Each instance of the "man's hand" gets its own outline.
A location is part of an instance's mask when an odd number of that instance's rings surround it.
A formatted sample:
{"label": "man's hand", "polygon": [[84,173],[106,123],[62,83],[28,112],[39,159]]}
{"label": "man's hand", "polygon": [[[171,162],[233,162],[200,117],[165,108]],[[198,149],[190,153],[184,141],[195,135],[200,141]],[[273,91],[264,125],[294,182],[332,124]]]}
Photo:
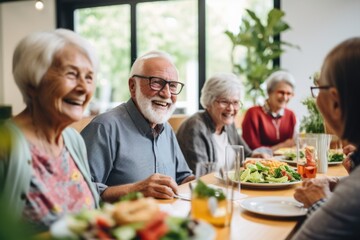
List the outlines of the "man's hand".
{"label": "man's hand", "polygon": [[135,183],[133,191],[138,191],[143,193],[145,197],[151,197],[165,199],[169,199],[173,198],[176,193],[177,195],[178,189],[178,187],[176,183],[171,177],[157,173],[152,175],[146,179],[137,183]]}
{"label": "man's hand", "polygon": [[308,208],[309,207],[319,200],[328,198],[331,196],[330,183],[331,181],[335,181],[335,179],[331,180],[332,179],[323,178],[321,179],[305,179],[302,184],[302,187],[295,189],[294,198],[298,201],[304,204],[304,207]]}

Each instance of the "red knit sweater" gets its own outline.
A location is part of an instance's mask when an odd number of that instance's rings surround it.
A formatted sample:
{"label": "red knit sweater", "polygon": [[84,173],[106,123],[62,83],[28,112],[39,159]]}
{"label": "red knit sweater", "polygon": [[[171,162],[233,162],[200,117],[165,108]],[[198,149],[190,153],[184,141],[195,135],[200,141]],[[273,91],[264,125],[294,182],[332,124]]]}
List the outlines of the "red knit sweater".
{"label": "red knit sweater", "polygon": [[269,114],[265,113],[261,106],[255,106],[247,110],[242,125],[242,135],[244,139],[251,149],[255,149],[259,147],[270,147],[286,140],[293,137],[295,127],[296,123],[296,118],[294,113],[290,109],[285,109],[284,114],[281,118],[277,119],[273,119]]}

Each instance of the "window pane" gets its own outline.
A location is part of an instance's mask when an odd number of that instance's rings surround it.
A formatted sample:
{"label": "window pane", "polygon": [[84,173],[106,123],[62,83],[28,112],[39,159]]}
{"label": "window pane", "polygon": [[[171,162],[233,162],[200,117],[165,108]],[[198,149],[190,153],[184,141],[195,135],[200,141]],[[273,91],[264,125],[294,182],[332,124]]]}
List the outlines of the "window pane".
{"label": "window pane", "polygon": [[[273,8],[273,0],[224,0],[220,1],[216,0],[206,0],[206,39],[207,43],[206,48],[206,72],[207,78],[217,72],[232,72],[231,53],[231,49],[232,45],[230,39],[223,33],[227,30],[234,32],[238,31],[241,21],[241,20],[246,8],[250,9],[255,12],[262,20],[266,20],[268,11]],[[245,54],[245,51],[237,53],[241,56]]]}
{"label": "window pane", "polygon": [[[128,76],[131,63],[130,60],[130,5],[116,5],[112,6],[88,8],[75,10],[75,31],[90,40],[96,46],[100,61],[99,71],[97,77],[97,87],[94,99],[100,107],[101,112],[117,104],[118,102],[125,101],[130,97],[128,87]],[[108,106],[110,102],[114,102],[112,106]]]}
{"label": "window pane", "polygon": [[137,4],[137,19],[138,55],[141,55],[150,50],[161,50],[170,53],[174,58],[175,63],[179,71],[180,80],[186,84],[182,91],[178,96],[178,100],[177,104],[179,112],[183,112],[190,114],[198,110],[198,47],[197,43],[198,35],[197,18],[198,20],[197,1],[191,0],[183,0],[181,1],[167,1],[153,2]]}

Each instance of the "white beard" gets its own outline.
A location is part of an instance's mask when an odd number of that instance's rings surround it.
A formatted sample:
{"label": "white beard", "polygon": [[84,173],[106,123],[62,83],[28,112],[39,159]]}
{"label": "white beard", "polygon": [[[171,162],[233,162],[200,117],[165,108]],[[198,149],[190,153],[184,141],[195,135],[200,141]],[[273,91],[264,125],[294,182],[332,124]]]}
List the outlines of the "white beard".
{"label": "white beard", "polygon": [[[168,121],[168,120],[171,116],[175,110],[176,108],[175,104],[172,103],[171,99],[163,99],[159,97],[148,98],[142,94],[142,93],[139,86],[137,84],[135,92],[135,98],[140,109],[140,105],[141,107],[140,111],[149,122],[155,124],[162,124]],[[152,103],[153,100],[171,103],[170,107],[166,110],[159,109],[155,108],[153,108]]]}

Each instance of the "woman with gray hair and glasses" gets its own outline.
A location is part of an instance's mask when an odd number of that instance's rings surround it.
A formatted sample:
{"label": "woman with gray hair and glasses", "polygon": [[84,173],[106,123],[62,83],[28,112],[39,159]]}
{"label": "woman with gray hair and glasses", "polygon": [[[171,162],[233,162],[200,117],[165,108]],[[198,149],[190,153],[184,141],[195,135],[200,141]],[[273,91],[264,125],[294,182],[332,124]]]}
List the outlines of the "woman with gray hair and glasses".
{"label": "woman with gray hair and glasses", "polygon": [[296,123],[296,118],[294,113],[285,107],[294,94],[295,82],[294,78],[290,73],[283,71],[278,71],[271,74],[266,80],[268,97],[263,106],[255,106],[248,109],[246,113],[242,124],[243,136],[244,139],[251,149],[254,149],[262,147],[271,148],[272,152],[280,148],[292,147],[295,145],[294,138]]}
{"label": "woman with gray hair and glasses", "polygon": [[239,110],[242,106],[240,99],[242,87],[241,81],[234,74],[228,73],[220,73],[213,76],[206,81],[202,89],[200,101],[205,110],[197,112],[182,123],[177,133],[177,138],[182,151],[190,168],[195,172],[196,162],[218,162],[221,164],[225,162],[225,149],[226,145],[240,145],[244,146],[245,157],[267,157],[263,154],[259,154],[253,153],[239,135],[234,122]]}

